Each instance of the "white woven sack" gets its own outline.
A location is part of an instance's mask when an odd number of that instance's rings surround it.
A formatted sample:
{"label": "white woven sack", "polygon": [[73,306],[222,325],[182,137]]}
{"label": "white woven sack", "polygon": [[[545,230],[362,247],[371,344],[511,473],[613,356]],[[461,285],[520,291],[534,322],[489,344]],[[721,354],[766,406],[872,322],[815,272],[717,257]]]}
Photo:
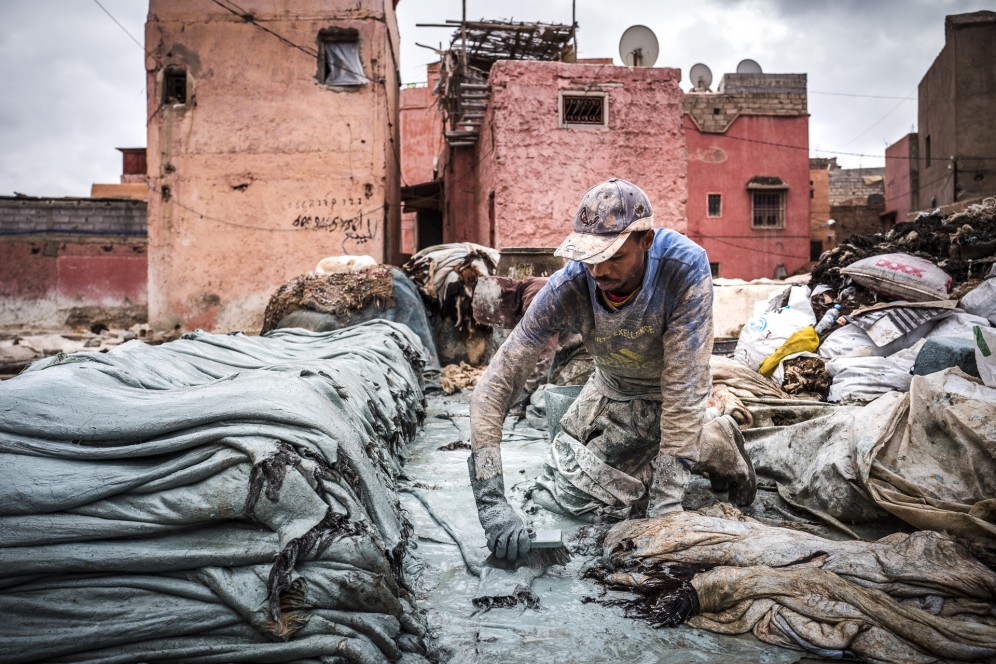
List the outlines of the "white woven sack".
{"label": "white woven sack", "polygon": [[892,253],[867,257],[841,269],[841,273],[850,277],[856,282],[870,289],[894,298],[917,302],[947,299],[952,278],[929,260],[902,253]]}

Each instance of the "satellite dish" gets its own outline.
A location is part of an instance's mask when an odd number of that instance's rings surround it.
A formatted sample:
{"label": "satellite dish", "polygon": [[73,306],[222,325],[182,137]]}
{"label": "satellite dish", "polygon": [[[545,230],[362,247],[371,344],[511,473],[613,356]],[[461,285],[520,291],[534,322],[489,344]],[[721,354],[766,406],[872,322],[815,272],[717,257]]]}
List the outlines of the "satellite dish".
{"label": "satellite dish", "polygon": [[749,58],[741,60],[736,69],[736,74],[759,74],[763,73],[760,65],[755,61]]}
{"label": "satellite dish", "polygon": [[625,30],[620,40],[619,47],[620,56],[624,64],[633,67],[650,67],[654,65],[659,54],[658,40],[652,30],[642,25],[633,25]]}
{"label": "satellite dish", "polygon": [[689,73],[689,77],[693,87],[693,91],[704,92],[708,92],[712,81],[712,73],[709,67],[701,62],[693,65]]}

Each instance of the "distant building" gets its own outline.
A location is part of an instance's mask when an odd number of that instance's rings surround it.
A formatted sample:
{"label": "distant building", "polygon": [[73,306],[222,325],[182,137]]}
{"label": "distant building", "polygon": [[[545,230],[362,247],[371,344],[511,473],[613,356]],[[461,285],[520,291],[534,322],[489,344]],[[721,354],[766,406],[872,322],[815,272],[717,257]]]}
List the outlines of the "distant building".
{"label": "distant building", "polygon": [[945,45],[920,83],[918,95],[918,124],[916,160],[918,173],[918,200],[913,202],[915,208],[931,208],[996,193],[996,59],[996,11],[980,11],[945,17]]}
{"label": "distant building", "polygon": [[438,172],[439,160],[444,144],[442,116],[437,105],[436,85],[439,81],[439,62],[427,65],[427,82],[423,85],[409,85],[402,88],[400,100],[401,172],[402,189],[401,248],[402,254],[412,254],[420,250],[443,242],[442,223],[443,200],[441,179]]}
{"label": "distant building", "polygon": [[884,181],[885,169],[882,167],[849,169],[833,168],[828,169],[830,217],[836,221],[833,227],[837,243],[853,235],[871,235],[885,231],[882,215],[885,209]]}
{"label": "distant building", "polygon": [[91,187],[91,198],[130,198],[142,200],[148,200],[148,186],[146,152],[146,148],[117,148],[122,154],[122,173],[119,184],[104,184],[94,183]]}
{"label": "distant building", "polygon": [[836,245],[835,219],[831,224],[832,217],[830,211],[829,170],[839,168],[835,158],[810,158],[810,261],[818,261],[823,252],[833,249]]}
{"label": "distant building", "polygon": [[481,124],[480,137],[471,145],[450,145],[444,168],[445,196],[444,236],[457,241],[472,241],[502,249],[510,247],[554,247],[566,236],[582,194],[590,187],[613,176],[630,180],[645,189],[653,204],[656,224],[685,232],[685,214],[687,160],[681,125],[682,93],[678,85],[681,73],[669,68],[631,68],[600,64],[502,60],[493,65],[488,80],[491,94]]}
{"label": "distant building", "polygon": [[99,323],[107,327],[127,327],[147,320],[146,202],[123,197],[103,198],[38,198],[19,195],[12,197],[0,197],[0,326],[11,326],[22,330],[67,327],[89,328]]}
{"label": "distant building", "polygon": [[690,91],[684,98],[684,129],[688,158],[687,234],[707,250],[715,276],[748,279],[787,276],[804,267],[810,259],[810,200],[808,142],[807,78],[805,74],[741,74],[725,74],[716,93]]}
{"label": "distant building", "polygon": [[153,326],[258,331],[266,304],[275,287],[312,268],[323,256],[367,253],[379,261],[396,262],[400,254],[400,209],[398,123],[398,34],[393,0],[297,0],[293,3],[240,0],[237,11],[208,0],[190,1],[150,0],[146,37],[147,48],[149,219],[149,317]]}
{"label": "distant building", "polygon": [[914,132],[905,136],[885,149],[884,186],[884,210],[882,214],[882,228],[889,231],[897,222],[907,221],[910,213],[920,209],[919,196],[918,147],[918,134]]}

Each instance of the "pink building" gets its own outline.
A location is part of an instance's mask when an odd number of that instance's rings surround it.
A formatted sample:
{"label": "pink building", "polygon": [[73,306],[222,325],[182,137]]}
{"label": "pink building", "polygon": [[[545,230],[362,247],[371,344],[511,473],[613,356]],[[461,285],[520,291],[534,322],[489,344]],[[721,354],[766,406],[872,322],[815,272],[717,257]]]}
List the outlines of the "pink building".
{"label": "pink building", "polygon": [[810,197],[806,74],[725,74],[717,93],[691,92],[685,96],[684,134],[688,156],[687,235],[706,249],[716,277],[749,279],[788,276],[806,265],[810,257]]}
{"label": "pink building", "polygon": [[681,119],[683,94],[678,86],[680,71],[667,68],[627,68],[603,64],[502,60],[493,64],[488,79],[489,94],[476,143],[455,146],[461,139],[451,140],[442,169],[444,184],[444,238],[448,241],[471,241],[501,249],[511,247],[550,247],[558,245],[566,234],[581,196],[589,187],[612,176],[631,180],[646,190],[654,206],[657,225],[684,231],[687,163]]}
{"label": "pink building", "polygon": [[379,261],[399,261],[400,211],[398,117],[398,34],[393,0],[240,0],[238,13],[210,0],[151,0],[146,28],[148,109],[149,237],[149,320],[154,327],[201,327],[211,330],[258,330],[269,297],[282,282],[312,269],[326,255],[369,254]]}
{"label": "pink building", "polygon": [[427,66],[427,82],[423,85],[408,86],[401,89],[400,110],[402,207],[401,228],[401,253],[410,255],[423,248],[442,243],[442,192],[438,176],[439,157],[444,145],[442,117],[437,106],[434,90],[439,78],[439,64],[435,63]]}
{"label": "pink building", "polygon": [[882,217],[883,230],[888,230],[897,222],[907,221],[911,212],[919,209],[919,181],[917,167],[918,134],[914,132],[907,135],[885,149],[884,200],[885,207]]}

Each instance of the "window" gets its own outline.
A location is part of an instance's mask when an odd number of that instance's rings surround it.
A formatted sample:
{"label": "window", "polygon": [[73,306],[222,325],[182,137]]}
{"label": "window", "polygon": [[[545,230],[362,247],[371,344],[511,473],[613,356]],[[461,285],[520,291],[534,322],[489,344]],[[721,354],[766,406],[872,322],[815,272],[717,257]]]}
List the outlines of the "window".
{"label": "window", "polygon": [[319,32],[318,67],[318,80],[326,86],[359,86],[365,84],[368,80],[364,72],[363,67],[359,54],[359,38],[357,30],[347,29],[326,29]]}
{"label": "window", "polygon": [[561,127],[574,126],[607,126],[606,97],[603,93],[582,93],[563,93],[560,98],[561,122]]}
{"label": "window", "polygon": [[925,166],[928,167],[931,165],[931,138],[929,134],[925,138]]}
{"label": "window", "polygon": [[718,278],[720,275],[720,262],[710,262],[709,265],[710,265],[711,275],[714,278]]}
{"label": "window", "polygon": [[186,71],[182,69],[169,69],[165,71],[163,79],[163,104],[180,105],[186,104],[187,96],[187,82]]}
{"label": "window", "polygon": [[752,228],[784,228],[785,190],[756,190],[751,192],[752,198]]}
{"label": "window", "polygon": [[707,213],[708,217],[721,217],[721,194],[707,194],[707,206],[708,210]]}

